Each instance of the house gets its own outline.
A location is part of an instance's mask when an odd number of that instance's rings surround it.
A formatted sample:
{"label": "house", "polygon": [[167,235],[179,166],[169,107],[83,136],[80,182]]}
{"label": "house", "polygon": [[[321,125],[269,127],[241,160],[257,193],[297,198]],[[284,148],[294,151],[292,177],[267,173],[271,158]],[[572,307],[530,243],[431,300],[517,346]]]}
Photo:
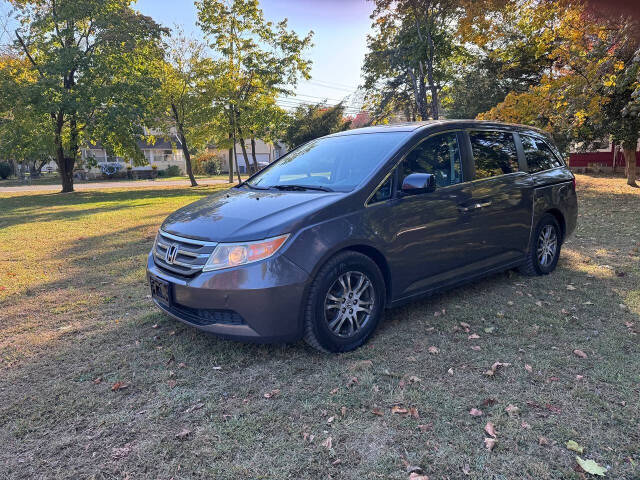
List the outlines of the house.
{"label": "house", "polygon": [[[626,164],[621,147],[616,149],[611,141],[605,140],[600,142],[595,142],[587,150],[579,149],[574,147],[570,152],[569,159],[569,167],[574,170],[579,171],[583,171],[610,172],[617,168],[620,171],[624,171]],[[640,165],[640,148],[636,148],[636,163]]]}
{"label": "house", "polygon": [[[255,139],[255,154],[258,164],[263,167],[279,158],[287,152],[287,148],[283,143],[277,142],[273,144],[267,143],[259,139]],[[236,148],[237,164],[241,174],[247,173],[248,169],[244,157],[240,143],[236,143]],[[228,150],[221,150],[214,146],[211,146],[207,149],[209,153],[218,154],[226,160],[223,172],[228,173],[229,169],[229,159]],[[251,165],[253,161],[251,144],[250,140],[245,140],[245,146],[249,162]],[[235,172],[235,165],[233,168]]]}

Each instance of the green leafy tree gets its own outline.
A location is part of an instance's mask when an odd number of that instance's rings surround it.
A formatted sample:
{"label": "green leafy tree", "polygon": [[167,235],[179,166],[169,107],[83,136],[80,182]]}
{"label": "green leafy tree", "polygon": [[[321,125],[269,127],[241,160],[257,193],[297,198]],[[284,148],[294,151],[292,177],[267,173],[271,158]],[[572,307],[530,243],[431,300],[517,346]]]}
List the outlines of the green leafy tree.
{"label": "green leafy tree", "polygon": [[311,140],[333,133],[349,129],[351,121],[345,119],[344,112],[344,106],[340,104],[330,107],[320,104],[314,105],[301,105],[292,113],[289,122],[282,139],[290,150]]}
{"label": "green leafy tree", "polygon": [[[244,139],[252,137],[252,133],[267,128],[268,124],[256,125],[256,119],[263,118],[249,113],[257,105],[266,106],[280,94],[291,92],[299,77],[309,78],[310,62],[303,57],[304,52],[311,44],[312,32],[302,38],[288,28],[287,20],[275,23],[266,20],[257,0],[197,0],[198,23],[209,40],[209,46],[218,57],[222,73],[216,101],[220,109],[218,123],[222,128],[217,132],[216,145],[234,148],[238,142],[241,147],[246,165],[250,165]],[[240,176],[235,159],[239,180]]]}
{"label": "green leafy tree", "polygon": [[165,133],[174,130],[180,141],[185,160],[186,170],[192,186],[198,186],[193,173],[191,157],[193,152],[204,149],[211,137],[217,111],[215,104],[217,89],[215,78],[220,67],[206,53],[206,45],[194,39],[187,38],[179,30],[176,36],[167,38],[165,49],[165,59],[161,59],[158,71],[161,84],[156,100],[159,108],[158,125]]}
{"label": "green leafy tree", "polygon": [[29,61],[35,80],[18,85],[20,101],[33,106],[33,111],[50,119],[49,135],[53,140],[55,157],[61,177],[63,192],[73,192],[73,173],[81,146],[91,142],[101,142],[111,152],[128,155],[140,161],[144,160],[135,140],[143,135],[143,128],[149,112],[148,102],[157,86],[153,79],[153,59],[161,55],[158,43],[163,29],[150,18],[139,14],[131,8],[132,0],[12,0],[20,26],[16,31],[15,49]]}

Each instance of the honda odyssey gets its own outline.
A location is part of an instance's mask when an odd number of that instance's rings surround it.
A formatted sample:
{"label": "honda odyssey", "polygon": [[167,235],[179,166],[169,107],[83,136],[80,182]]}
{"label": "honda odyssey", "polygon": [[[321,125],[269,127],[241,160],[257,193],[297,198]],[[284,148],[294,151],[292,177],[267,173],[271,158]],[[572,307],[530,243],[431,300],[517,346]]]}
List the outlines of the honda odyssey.
{"label": "honda odyssey", "polygon": [[312,346],[323,351],[342,352],[360,347],[374,332],[386,308],[496,272],[517,267],[526,275],[546,275],[555,269],[563,242],[575,229],[577,218],[575,179],[547,134],[529,127],[477,121],[451,120],[369,127],[337,133],[305,143],[232,189],[210,195],[171,214],[162,224],[148,258],[147,272],[153,300],[160,309],[182,322],[226,338],[257,341],[284,342],[303,338]]}

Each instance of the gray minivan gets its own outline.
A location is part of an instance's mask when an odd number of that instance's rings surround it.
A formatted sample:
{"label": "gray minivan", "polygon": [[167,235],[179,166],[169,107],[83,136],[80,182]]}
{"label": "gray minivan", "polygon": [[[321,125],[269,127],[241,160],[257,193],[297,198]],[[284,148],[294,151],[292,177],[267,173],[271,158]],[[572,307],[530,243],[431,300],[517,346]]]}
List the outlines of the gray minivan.
{"label": "gray minivan", "polygon": [[577,201],[574,178],[548,136],[530,127],[477,121],[449,120],[362,128],[325,136],[300,146],[239,185],[197,201],[171,214],[162,224],[148,258],[148,278],[154,302],[166,313],[196,328],[228,338],[258,341],[283,342],[304,338],[312,347],[331,352],[351,351],[364,343],[376,328],[386,308],[496,272],[516,267],[528,275],[544,275],[555,269],[563,241],[574,231],[577,219]]}

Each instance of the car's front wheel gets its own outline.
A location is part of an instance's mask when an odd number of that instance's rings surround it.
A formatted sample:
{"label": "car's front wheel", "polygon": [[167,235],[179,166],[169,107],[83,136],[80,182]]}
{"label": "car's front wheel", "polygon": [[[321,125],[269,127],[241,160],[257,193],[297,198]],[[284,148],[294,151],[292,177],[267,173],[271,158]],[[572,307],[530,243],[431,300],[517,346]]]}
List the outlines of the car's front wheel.
{"label": "car's front wheel", "polygon": [[366,342],[378,325],[384,309],[385,299],[385,282],[377,264],[367,256],[353,251],[347,251],[338,254],[327,262],[318,272],[310,287],[305,307],[305,342],[319,350],[329,352],[344,352],[356,349]]}
{"label": "car's front wheel", "polygon": [[545,214],[538,223],[534,232],[526,261],[520,268],[521,273],[532,276],[548,274],[554,270],[559,259],[562,239],[560,227],[555,217],[550,214]]}

